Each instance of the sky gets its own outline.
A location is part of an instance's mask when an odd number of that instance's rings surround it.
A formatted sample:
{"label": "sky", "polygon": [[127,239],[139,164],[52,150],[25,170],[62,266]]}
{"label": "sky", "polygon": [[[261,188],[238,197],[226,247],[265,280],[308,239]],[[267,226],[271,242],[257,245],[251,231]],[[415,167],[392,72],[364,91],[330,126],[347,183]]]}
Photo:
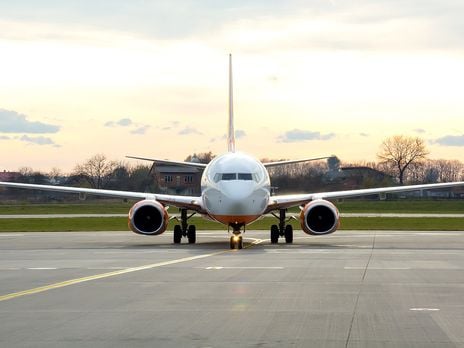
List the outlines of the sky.
{"label": "sky", "polygon": [[72,0],[0,0],[0,171],[27,167],[48,172],[55,167],[69,173],[78,164],[98,153],[120,162],[126,155],[181,160],[195,152],[225,153],[228,106],[228,53],[233,54],[235,124],[238,150],[249,153],[258,158],[291,159],[335,154],[344,162],[374,161],[384,138],[398,134],[422,137],[426,142],[431,158],[463,159],[464,147],[464,2],[460,0],[286,0],[260,0],[234,1],[212,0],[134,0],[130,1]]}

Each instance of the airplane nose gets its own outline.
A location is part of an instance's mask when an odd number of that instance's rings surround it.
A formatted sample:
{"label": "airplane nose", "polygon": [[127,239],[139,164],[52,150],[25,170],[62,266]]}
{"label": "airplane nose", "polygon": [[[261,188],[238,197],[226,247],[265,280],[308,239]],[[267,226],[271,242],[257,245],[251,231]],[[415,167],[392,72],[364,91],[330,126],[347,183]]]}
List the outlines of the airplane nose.
{"label": "airplane nose", "polygon": [[248,185],[225,185],[221,191],[222,191],[223,195],[227,197],[230,201],[233,201],[238,203],[245,200],[249,199],[250,197],[253,193],[253,188]]}

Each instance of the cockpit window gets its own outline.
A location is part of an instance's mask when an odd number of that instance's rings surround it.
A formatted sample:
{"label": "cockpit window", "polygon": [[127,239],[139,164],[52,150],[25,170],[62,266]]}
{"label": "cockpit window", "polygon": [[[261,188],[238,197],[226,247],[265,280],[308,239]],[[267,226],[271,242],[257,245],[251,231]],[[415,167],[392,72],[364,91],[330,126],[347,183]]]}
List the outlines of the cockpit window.
{"label": "cockpit window", "polygon": [[222,181],[240,180],[249,181],[253,181],[253,180],[257,182],[259,181],[259,176],[255,173],[216,173],[213,180],[217,183],[217,182]]}
{"label": "cockpit window", "polygon": [[238,173],[238,180],[251,180],[249,181],[253,180],[252,174],[250,173]]}
{"label": "cockpit window", "polygon": [[237,174],[235,173],[223,173],[221,179],[222,180],[226,181],[235,180],[237,179]]}

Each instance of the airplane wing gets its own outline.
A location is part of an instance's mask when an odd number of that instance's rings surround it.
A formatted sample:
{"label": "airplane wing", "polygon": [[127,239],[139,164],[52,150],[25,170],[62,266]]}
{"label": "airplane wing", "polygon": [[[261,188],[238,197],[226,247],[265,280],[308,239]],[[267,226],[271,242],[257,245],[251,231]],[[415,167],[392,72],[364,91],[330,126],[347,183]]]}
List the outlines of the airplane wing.
{"label": "airplane wing", "polygon": [[174,206],[180,208],[184,208],[201,213],[205,212],[202,205],[202,201],[201,197],[189,196],[171,195],[151,193],[110,190],[85,188],[81,188],[64,186],[40,185],[36,184],[30,184],[7,182],[0,182],[0,186],[14,188],[61,192],[66,193],[88,194],[93,195],[111,197],[134,199],[147,199],[156,200],[164,205]]}
{"label": "airplane wing", "polygon": [[464,181],[456,182],[432,184],[401,186],[378,188],[364,189],[328,192],[303,194],[281,195],[271,196],[269,204],[266,212],[279,209],[283,209],[304,204],[316,199],[332,199],[354,197],[364,196],[376,194],[413,191],[434,189],[455,187],[460,186],[464,186]]}
{"label": "airplane wing", "polygon": [[155,164],[176,165],[183,166],[194,167],[202,169],[206,168],[207,164],[202,163],[188,162],[177,161],[165,160],[149,158],[132,156],[126,156],[126,158],[136,159],[141,160],[154,162]]}
{"label": "airplane wing", "polygon": [[299,163],[303,162],[314,161],[323,159],[327,159],[334,156],[325,156],[327,157],[310,158],[294,160],[289,160],[273,162],[267,162],[262,164],[267,168],[282,165]]}

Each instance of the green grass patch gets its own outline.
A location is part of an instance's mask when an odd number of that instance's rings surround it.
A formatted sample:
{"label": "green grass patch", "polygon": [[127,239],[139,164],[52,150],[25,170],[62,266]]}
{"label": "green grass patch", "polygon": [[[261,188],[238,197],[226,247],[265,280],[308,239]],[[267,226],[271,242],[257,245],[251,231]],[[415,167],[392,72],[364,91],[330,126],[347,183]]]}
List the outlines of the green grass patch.
{"label": "green grass patch", "polygon": [[[53,218],[49,219],[45,218],[35,219],[0,219],[0,232],[35,232],[48,231],[52,232],[61,231],[128,231],[127,218],[107,218]],[[454,230],[464,230],[464,218],[374,218],[341,218],[341,230],[443,230],[447,231]],[[190,223],[195,224],[198,230],[227,230],[227,227],[218,223],[197,218],[191,218]],[[273,218],[264,218],[248,226],[249,230],[269,230],[270,226],[277,223],[277,219]],[[292,224],[297,231],[301,228],[298,221],[292,220]],[[172,230],[177,221],[171,221],[167,230]]]}
{"label": "green grass patch", "polygon": [[[464,200],[406,200],[384,201],[356,200],[345,200],[334,203],[342,213],[464,213]],[[0,204],[0,215],[29,214],[106,214],[127,213],[135,201],[124,202],[120,201],[102,201],[67,203],[61,203],[39,204],[30,203],[18,204]],[[170,214],[174,214],[178,212],[177,208],[173,207],[169,210]],[[290,212],[296,213],[301,210],[297,207],[290,209]]]}
{"label": "green grass patch", "polygon": [[134,203],[135,202],[120,202],[96,201],[98,202],[86,203],[65,203],[37,204],[16,204],[12,205],[2,204],[0,206],[0,215],[26,215],[41,214],[112,214],[127,213]]}
{"label": "green grass patch", "polygon": [[[341,213],[464,213],[464,200],[397,200],[391,201],[351,200],[333,201]],[[299,207],[290,209],[293,212],[300,212]]]}

